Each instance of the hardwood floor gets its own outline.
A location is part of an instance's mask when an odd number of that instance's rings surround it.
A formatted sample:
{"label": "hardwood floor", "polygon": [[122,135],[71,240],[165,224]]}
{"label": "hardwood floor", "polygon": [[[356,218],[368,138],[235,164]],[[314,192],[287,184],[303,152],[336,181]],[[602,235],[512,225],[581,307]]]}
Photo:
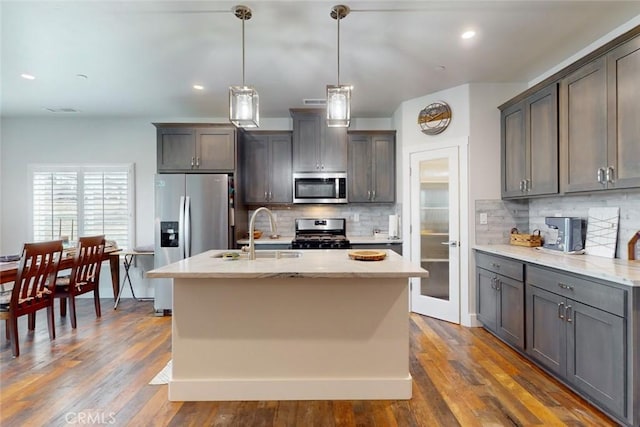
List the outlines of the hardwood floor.
{"label": "hardwood floor", "polygon": [[461,327],[414,314],[410,316],[411,346],[410,367],[414,382],[412,399],[408,401],[280,401],[244,402],[168,402],[166,385],[147,385],[171,358],[171,317],[154,317],[152,303],[122,300],[116,312],[112,308],[112,300],[104,298],[102,319],[96,319],[90,298],[78,300],[78,329],[72,330],[67,319],[60,318],[56,309],[56,341],[49,342],[45,316],[39,315],[35,333],[27,332],[26,319],[21,319],[19,330],[21,357],[13,358],[5,334],[5,325],[0,326],[0,426],[53,426],[98,424],[122,426],[363,426],[526,426],[538,425],[599,426],[616,425],[598,411],[482,329]]}

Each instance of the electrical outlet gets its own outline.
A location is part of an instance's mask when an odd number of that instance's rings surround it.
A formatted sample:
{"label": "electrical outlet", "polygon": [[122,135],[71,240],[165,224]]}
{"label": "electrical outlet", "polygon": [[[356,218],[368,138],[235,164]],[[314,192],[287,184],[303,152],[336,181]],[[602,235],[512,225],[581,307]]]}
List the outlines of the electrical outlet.
{"label": "electrical outlet", "polygon": [[485,225],[488,224],[488,216],[486,212],[483,212],[479,214],[479,221],[481,225]]}
{"label": "electrical outlet", "polygon": [[355,222],[359,222],[359,213],[354,213],[353,216],[353,221]]}

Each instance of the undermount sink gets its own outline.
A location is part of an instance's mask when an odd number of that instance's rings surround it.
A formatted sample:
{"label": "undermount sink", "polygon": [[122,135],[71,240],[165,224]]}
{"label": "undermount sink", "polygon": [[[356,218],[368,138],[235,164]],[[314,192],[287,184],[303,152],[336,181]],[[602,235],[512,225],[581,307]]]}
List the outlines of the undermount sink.
{"label": "undermount sink", "polygon": [[[298,258],[302,256],[302,252],[286,250],[255,250],[256,259],[269,259],[292,258]],[[219,253],[214,256],[216,258],[222,258],[230,260],[237,259],[248,259],[248,253],[240,251],[228,251]]]}

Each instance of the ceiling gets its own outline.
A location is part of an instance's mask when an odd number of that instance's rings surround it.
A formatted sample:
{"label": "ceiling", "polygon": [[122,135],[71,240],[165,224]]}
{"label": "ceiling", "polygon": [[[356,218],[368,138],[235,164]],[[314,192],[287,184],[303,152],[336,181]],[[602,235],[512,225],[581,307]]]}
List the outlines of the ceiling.
{"label": "ceiling", "polygon": [[[242,84],[242,22],[231,12],[237,1],[19,1],[1,0],[1,107],[3,116],[101,116],[214,118],[228,115],[228,86]],[[344,1],[353,11],[340,22],[340,83],[353,85],[352,117],[390,117],[403,101],[471,82],[529,82],[617,27],[640,15],[640,1]],[[324,99],[326,84],[337,84],[337,22],[328,15],[337,1],[241,1],[253,10],[253,18],[245,22],[246,84],[255,86],[260,95],[260,117],[287,117],[289,107],[303,107],[303,99]],[[471,28],[478,34],[471,40],[462,40],[459,34]],[[33,81],[20,78],[22,72],[36,77]],[[194,83],[204,86],[204,90],[193,90]]]}

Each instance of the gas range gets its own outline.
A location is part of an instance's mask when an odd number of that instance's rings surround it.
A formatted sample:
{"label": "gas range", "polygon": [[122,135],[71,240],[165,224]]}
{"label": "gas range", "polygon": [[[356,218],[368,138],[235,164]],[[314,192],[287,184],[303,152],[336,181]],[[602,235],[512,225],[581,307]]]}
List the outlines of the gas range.
{"label": "gas range", "polygon": [[293,249],[350,249],[350,243],[346,236],[346,219],[342,218],[304,218],[295,220],[295,237],[291,245]]}

